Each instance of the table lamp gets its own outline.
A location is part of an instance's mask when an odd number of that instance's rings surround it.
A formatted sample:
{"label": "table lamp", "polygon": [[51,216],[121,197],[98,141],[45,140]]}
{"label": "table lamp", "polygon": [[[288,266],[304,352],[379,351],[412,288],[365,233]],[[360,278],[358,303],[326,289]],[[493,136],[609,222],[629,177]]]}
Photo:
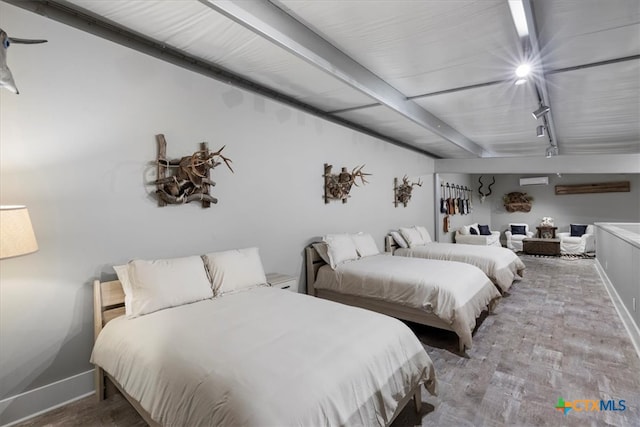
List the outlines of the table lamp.
{"label": "table lamp", "polygon": [[38,246],[30,219],[28,211],[25,206],[0,206],[0,259],[10,258],[32,253],[38,250]]}

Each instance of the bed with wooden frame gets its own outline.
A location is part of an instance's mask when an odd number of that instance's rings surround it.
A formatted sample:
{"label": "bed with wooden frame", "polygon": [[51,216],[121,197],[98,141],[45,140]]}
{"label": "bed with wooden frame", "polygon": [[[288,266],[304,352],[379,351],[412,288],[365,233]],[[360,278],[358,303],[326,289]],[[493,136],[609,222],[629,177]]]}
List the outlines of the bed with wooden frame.
{"label": "bed with wooden frame", "polygon": [[[305,254],[307,289],[308,294],[321,298],[374,311],[399,319],[454,332],[458,335],[458,350],[463,355],[467,346],[464,341],[462,336],[451,323],[444,320],[431,312],[405,305],[359,295],[348,294],[327,289],[321,289],[314,286],[320,269],[327,264],[312,245],[305,248]],[[496,294],[487,305],[486,310],[490,313],[498,300],[499,294],[489,280],[485,276],[486,281],[491,285],[490,290]],[[468,332],[470,338],[473,329]]]}
{"label": "bed with wooden frame", "polygon": [[[94,280],[94,332],[96,340],[107,323],[125,314],[124,300],[125,296],[120,281],[116,280],[103,282]],[[97,400],[102,400],[115,391],[112,385],[122,394],[146,422],[151,426],[159,426],[163,425],[153,419],[151,415],[137,400],[127,393],[124,389],[112,376],[99,366],[95,364],[95,372],[94,376]],[[395,411],[386,425],[390,425],[412,399],[415,405],[415,410],[419,414],[421,410],[421,387],[426,387],[433,395],[436,385],[436,381],[432,363],[429,359],[432,377],[426,382],[420,382],[415,386],[399,400]],[[299,297],[303,296],[295,294]]]}
{"label": "bed with wooden frame", "polygon": [[491,280],[503,295],[509,290],[513,283],[523,278],[526,266],[514,252],[508,249],[500,247],[447,243],[431,242],[411,248],[401,248],[390,234],[385,239],[385,251],[397,256],[464,262],[473,265],[481,269]]}

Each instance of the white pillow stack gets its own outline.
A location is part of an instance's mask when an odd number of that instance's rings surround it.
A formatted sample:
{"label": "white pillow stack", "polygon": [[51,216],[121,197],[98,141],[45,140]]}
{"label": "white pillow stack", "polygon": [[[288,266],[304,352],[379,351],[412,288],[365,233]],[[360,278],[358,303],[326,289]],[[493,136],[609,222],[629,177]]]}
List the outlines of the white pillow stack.
{"label": "white pillow stack", "polygon": [[365,233],[361,232],[356,234],[352,235],[352,238],[356,247],[356,251],[357,251],[360,257],[364,257],[376,255],[380,254],[379,250],[372,235]]}
{"label": "white pillow stack", "polygon": [[323,241],[327,244],[327,251],[331,268],[335,269],[340,264],[347,261],[358,259],[358,253],[354,242],[352,238],[349,234],[328,234],[323,237]]}
{"label": "white pillow stack", "polygon": [[410,248],[423,245],[426,243],[420,231],[415,227],[402,227],[398,230],[407,243]]}
{"label": "white pillow stack", "polygon": [[425,244],[428,243],[432,242],[432,239],[426,227],[422,226],[414,226],[414,227],[420,234]]}
{"label": "white pillow stack", "polygon": [[154,260],[134,260],[124,265],[113,266],[125,294],[125,314],[129,319],[160,310],[194,302],[266,284],[266,278],[257,247],[243,249],[217,252],[201,256]]}
{"label": "white pillow stack", "polygon": [[266,278],[257,247],[250,248],[217,252],[207,254],[202,257],[209,272],[214,292],[216,296],[227,294],[231,292],[243,290],[261,285],[267,283]]}
{"label": "white pillow stack", "polygon": [[125,291],[125,312],[128,318],[133,318],[167,308],[181,305],[213,297],[213,292],[202,260],[198,255],[180,258],[153,260],[134,260],[123,266],[117,266],[116,271]]}

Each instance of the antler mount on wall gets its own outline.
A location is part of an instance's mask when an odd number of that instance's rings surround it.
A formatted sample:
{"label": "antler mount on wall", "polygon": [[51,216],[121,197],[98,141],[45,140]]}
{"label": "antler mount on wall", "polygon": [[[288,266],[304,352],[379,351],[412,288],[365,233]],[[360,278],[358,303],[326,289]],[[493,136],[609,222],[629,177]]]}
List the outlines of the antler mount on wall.
{"label": "antler mount on wall", "polygon": [[422,183],[419,178],[418,182],[409,182],[408,177],[405,175],[402,179],[402,183],[398,185],[398,178],[394,178],[394,206],[398,207],[399,204],[403,204],[404,207],[406,207],[411,198],[412,194],[413,187],[416,186],[422,187]]}
{"label": "antler mount on wall", "polygon": [[359,178],[362,184],[363,185],[369,182],[363,177],[371,175],[363,172],[364,165],[355,168],[349,173],[346,167],[342,167],[341,172],[337,174],[332,174],[332,165],[324,163],[324,200],[326,205],[331,200],[341,200],[344,204],[350,196],[349,193],[353,185],[358,186],[356,180]]}
{"label": "antler mount on wall", "polygon": [[217,203],[217,199],[209,194],[209,189],[217,184],[210,179],[210,171],[223,162],[233,172],[230,159],[221,154],[224,146],[214,153],[210,152],[206,142],[201,143],[201,149],[188,156],[173,160],[168,160],[166,156],[166,141],[163,134],[157,134],[156,139],[158,144],[157,167],[157,178],[154,182],[157,188],[155,193],[158,201],[158,206],[165,206],[169,204],[183,204],[195,201],[201,201],[204,208],[209,208],[211,203]]}
{"label": "antler mount on wall", "polygon": [[495,176],[492,176],[492,181],[488,186],[488,193],[483,193],[482,188],[483,188],[482,175],[479,177],[479,181],[480,187],[479,185],[478,191],[480,198],[480,202],[483,203],[486,197],[490,196],[492,194],[492,190],[491,188],[495,183]]}

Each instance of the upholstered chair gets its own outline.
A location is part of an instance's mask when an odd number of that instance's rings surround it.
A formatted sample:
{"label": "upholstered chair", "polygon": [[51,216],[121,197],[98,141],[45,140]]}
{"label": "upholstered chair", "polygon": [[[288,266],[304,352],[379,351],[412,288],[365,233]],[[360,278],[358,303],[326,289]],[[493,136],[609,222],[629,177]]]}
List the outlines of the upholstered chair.
{"label": "upholstered chair", "polygon": [[[459,228],[456,232],[455,237],[455,242],[459,244],[486,245],[484,246],[496,246],[501,247],[500,238],[500,232],[488,230],[488,226],[483,226],[485,232],[490,232],[490,234],[481,234],[480,226],[476,223]],[[472,227],[476,234],[471,231]]]}
{"label": "upholstered chair", "polygon": [[[529,230],[528,224],[520,223],[509,223],[508,226],[509,226],[505,233],[507,243],[507,247],[515,252],[523,251],[523,239],[530,238],[534,236],[533,232]],[[524,234],[518,233],[524,230]]]}
{"label": "upholstered chair", "polygon": [[581,254],[595,251],[595,234],[593,225],[587,225],[584,234],[580,235],[585,225],[577,224],[571,224],[571,232],[561,232],[557,233],[557,237],[560,238],[560,250],[562,254]]}

